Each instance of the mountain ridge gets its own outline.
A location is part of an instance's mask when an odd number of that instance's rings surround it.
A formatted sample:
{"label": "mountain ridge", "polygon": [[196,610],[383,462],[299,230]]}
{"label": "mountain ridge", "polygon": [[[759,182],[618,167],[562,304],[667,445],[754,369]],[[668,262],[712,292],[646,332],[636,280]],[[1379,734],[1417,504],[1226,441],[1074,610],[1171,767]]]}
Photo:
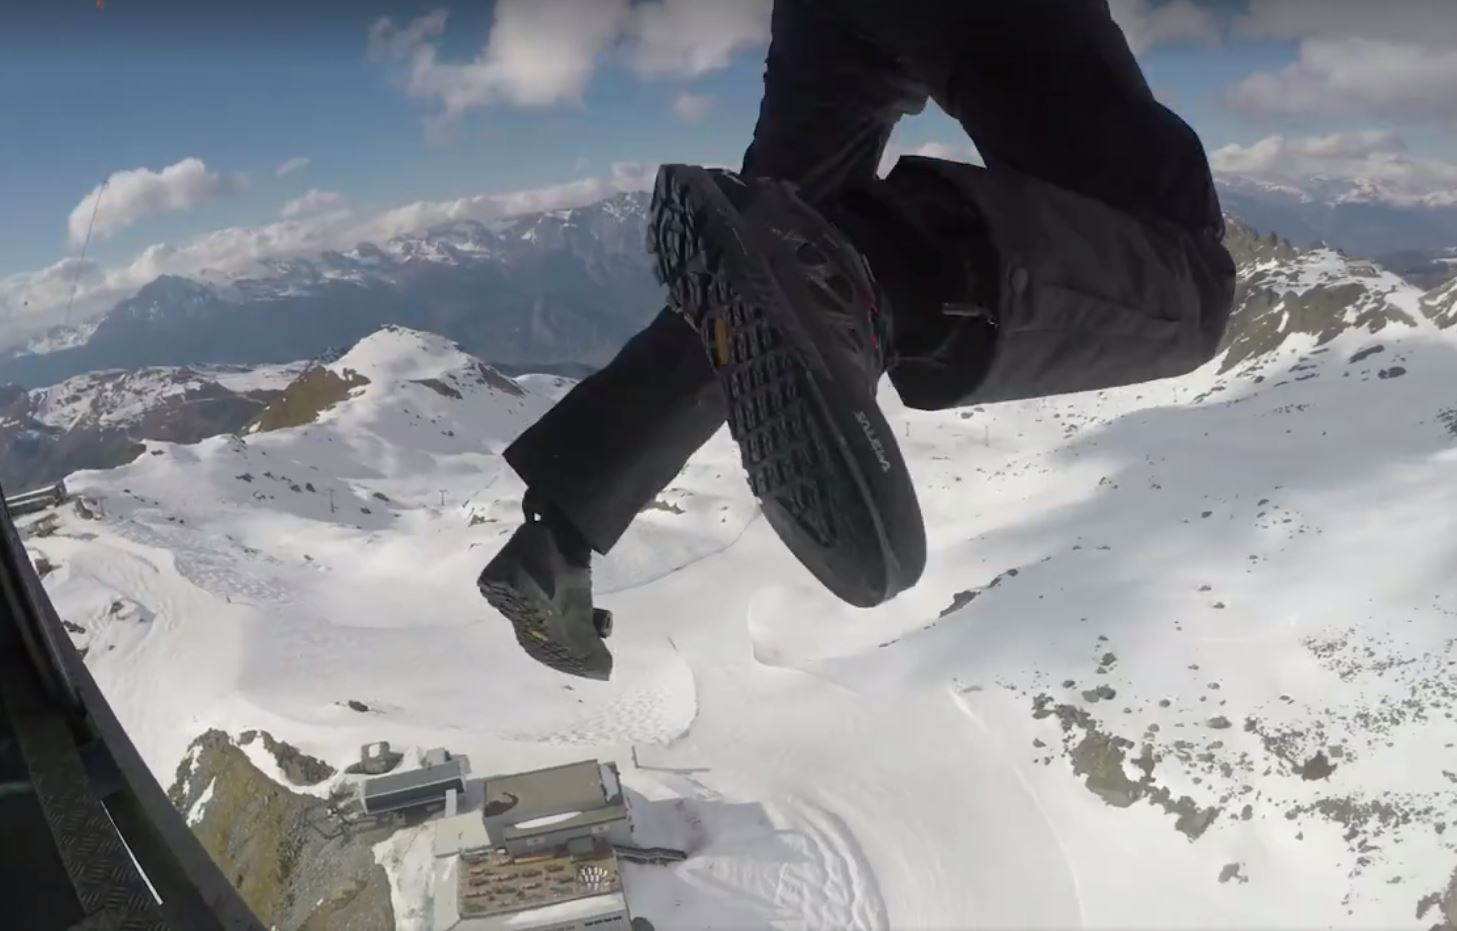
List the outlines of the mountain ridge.
{"label": "mountain ridge", "polygon": [[54,329],[0,359],[0,381],[38,387],[93,370],[207,363],[279,364],[349,346],[385,324],[396,323],[451,336],[494,363],[532,368],[600,365],[661,307],[662,293],[651,274],[645,250],[647,195],[626,192],[583,207],[549,211],[488,224],[469,220],[435,226],[425,232],[308,257],[266,262],[262,273],[220,281],[163,274],[98,318],[77,327]]}

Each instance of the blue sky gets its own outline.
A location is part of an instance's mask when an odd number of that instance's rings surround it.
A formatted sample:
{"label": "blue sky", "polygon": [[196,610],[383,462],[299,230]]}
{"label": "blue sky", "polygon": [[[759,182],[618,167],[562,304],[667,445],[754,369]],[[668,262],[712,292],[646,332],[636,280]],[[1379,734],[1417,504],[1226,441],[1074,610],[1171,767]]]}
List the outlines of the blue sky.
{"label": "blue sky", "polygon": [[[346,228],[278,230],[283,205],[313,189],[328,193],[310,203],[349,211],[356,222],[406,204],[436,204],[487,193],[541,189],[583,178],[611,179],[614,163],[737,162],[754,126],[763,67],[766,0],[639,0],[616,20],[603,13],[630,0],[501,0],[501,4],[245,0],[105,0],[54,0],[0,16],[0,120],[13,130],[0,139],[5,221],[0,227],[0,299],[9,318],[56,304],[62,261],[80,251],[68,218],[101,181],[120,172],[156,173],[190,159],[164,182],[113,176],[79,281],[92,310],[156,270],[190,271],[222,246],[187,249],[213,230],[231,230],[247,248],[288,253],[279,236],[324,242]],[[1233,146],[1218,163],[1250,174],[1379,171],[1423,191],[1457,161],[1457,105],[1457,63],[1449,61],[1457,9],[1423,0],[1253,0],[1253,13],[1242,2],[1114,0],[1113,6],[1156,93],[1200,131],[1210,152]],[[905,151],[928,143],[963,144],[960,128],[933,108],[900,126],[893,144]],[[1384,80],[1388,61],[1430,70],[1430,81]],[[510,66],[498,74],[455,67],[491,55]],[[684,94],[704,108],[691,122],[674,108]],[[141,264],[136,258],[158,243],[187,251],[186,260],[163,249]],[[1301,138],[1344,134],[1353,144],[1304,144]],[[305,166],[282,176],[276,169],[290,159],[308,159]],[[461,112],[441,120],[454,94]],[[304,211],[294,224],[325,223]],[[438,9],[449,11],[442,21],[420,20]],[[398,215],[386,226],[348,228],[400,230]],[[482,52],[499,28],[496,52]]]}

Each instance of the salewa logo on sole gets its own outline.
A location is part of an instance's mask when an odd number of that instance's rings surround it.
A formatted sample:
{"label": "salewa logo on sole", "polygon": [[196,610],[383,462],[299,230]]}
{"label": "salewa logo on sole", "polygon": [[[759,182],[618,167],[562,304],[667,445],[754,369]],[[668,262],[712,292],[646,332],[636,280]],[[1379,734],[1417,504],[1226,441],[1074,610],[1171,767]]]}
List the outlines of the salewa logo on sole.
{"label": "salewa logo on sole", "polygon": [[883,445],[876,434],[867,415],[862,411],[855,411],[855,417],[867,439],[875,453],[883,472],[891,472],[892,466],[887,456]]}

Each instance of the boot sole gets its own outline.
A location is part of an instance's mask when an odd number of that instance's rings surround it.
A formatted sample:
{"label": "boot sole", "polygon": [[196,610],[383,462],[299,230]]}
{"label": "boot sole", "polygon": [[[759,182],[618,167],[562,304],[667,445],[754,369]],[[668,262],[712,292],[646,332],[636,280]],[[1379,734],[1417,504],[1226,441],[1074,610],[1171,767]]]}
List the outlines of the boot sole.
{"label": "boot sole", "polygon": [[611,653],[605,654],[605,666],[576,654],[569,646],[553,636],[557,621],[551,602],[521,563],[532,554],[511,551],[517,540],[514,536],[484,570],[478,580],[478,589],[488,602],[512,624],[517,641],[530,658],[559,672],[580,677],[601,680],[609,680],[612,669]]}
{"label": "boot sole", "polygon": [[[715,369],[726,404],[729,430],[738,444],[751,489],[761,503],[767,520],[797,559],[830,591],[852,605],[872,608],[918,581],[925,559],[924,529],[915,492],[892,431],[871,394],[837,371],[817,346],[834,342],[838,336],[795,306],[810,306],[802,285],[775,274],[775,264],[796,267],[787,247],[760,235],[742,218],[707,170],[693,166],[664,166],[654,191],[649,245],[659,280],[669,288],[672,301],[694,326]],[[785,292],[801,295],[797,303]]]}

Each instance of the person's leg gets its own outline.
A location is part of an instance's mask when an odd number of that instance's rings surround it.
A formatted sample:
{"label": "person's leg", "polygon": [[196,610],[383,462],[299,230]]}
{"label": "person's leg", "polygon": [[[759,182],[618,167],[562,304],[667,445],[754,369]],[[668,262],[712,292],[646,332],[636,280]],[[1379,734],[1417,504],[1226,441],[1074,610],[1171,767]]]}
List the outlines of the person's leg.
{"label": "person's leg", "polygon": [[854,2],[859,28],[876,35],[974,139],[987,168],[916,157],[902,159],[883,184],[878,203],[905,231],[897,239],[917,246],[893,251],[880,266],[907,268],[891,286],[906,293],[899,315],[938,332],[932,347],[918,346],[890,373],[895,386],[912,406],[935,408],[1109,387],[1180,374],[1211,358],[1223,334],[1232,300],[1235,269],[1222,243],[1223,221],[1202,143],[1190,126],[1155,100],[1104,0],[1020,0],[1016,3],[959,3],[946,0],[902,0],[893,7]]}
{"label": "person's leg", "polygon": [[[642,509],[678,474],[688,458],[724,424],[725,412],[720,391],[697,334],[671,309],[665,309],[605,367],[582,381],[510,445],[504,457],[540,501],[549,504],[580,531],[595,552],[607,553]],[[926,92],[875,46],[846,32],[843,19],[815,0],[775,0],[760,114],[743,162],[743,174],[778,177],[799,183],[809,197],[824,197],[842,187],[873,179],[895,121],[925,105]]]}
{"label": "person's leg", "polygon": [[[529,656],[561,672],[597,678],[610,677],[613,659],[601,640],[610,629],[610,619],[591,605],[590,552],[608,553],[633,520],[725,420],[724,394],[698,335],[675,307],[663,311],[604,368],[579,384],[510,446],[505,457],[528,486],[524,509],[536,519],[523,524],[486,567],[477,583],[482,593],[513,625],[518,641]],[[748,174],[772,174],[803,183],[814,192],[828,192],[855,179],[873,178],[892,125],[899,114],[916,110],[926,99],[891,61],[845,33],[840,19],[826,14],[820,0],[776,0],[761,112],[743,166]]]}
{"label": "person's leg", "polygon": [[697,337],[677,313],[665,307],[645,329],[629,340],[609,364],[577,384],[506,449],[505,458],[540,503],[549,505],[574,526],[596,553],[608,553],[637,514],[676,476],[693,452],[709,439],[724,421],[723,403]]}

